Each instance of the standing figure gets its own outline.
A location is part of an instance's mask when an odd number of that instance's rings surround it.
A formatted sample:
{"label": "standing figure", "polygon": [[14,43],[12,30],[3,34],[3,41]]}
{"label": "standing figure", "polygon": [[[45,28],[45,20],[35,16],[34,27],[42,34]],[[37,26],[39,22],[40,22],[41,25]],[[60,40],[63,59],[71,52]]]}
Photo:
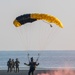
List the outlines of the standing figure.
{"label": "standing figure", "polygon": [[11,66],[12,66],[11,58],[9,58],[9,60],[7,62],[8,69],[7,72],[11,71],[9,72],[11,72],[12,70]]}
{"label": "standing figure", "polygon": [[15,73],[15,63],[13,58],[11,62],[12,62],[12,71],[13,69]]}
{"label": "standing figure", "polygon": [[33,57],[31,57],[31,62],[30,60],[29,64],[25,63],[24,64],[28,66],[30,66],[30,68],[28,74],[29,75],[32,73],[32,75],[34,75],[34,73],[36,66],[40,65],[38,64],[40,63],[36,64],[37,63],[33,61]]}
{"label": "standing figure", "polygon": [[19,63],[20,63],[17,57],[15,63],[16,68],[16,72],[19,72]]}

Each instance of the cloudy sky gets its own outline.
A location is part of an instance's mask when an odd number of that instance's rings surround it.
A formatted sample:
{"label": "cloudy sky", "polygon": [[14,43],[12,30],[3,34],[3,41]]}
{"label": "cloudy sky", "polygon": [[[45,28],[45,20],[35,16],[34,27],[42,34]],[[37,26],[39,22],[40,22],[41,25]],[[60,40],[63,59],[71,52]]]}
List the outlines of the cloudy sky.
{"label": "cloudy sky", "polygon": [[[1,52],[3,50],[75,50],[75,0],[0,0],[0,48]],[[36,21],[36,22],[29,24],[31,23],[25,24],[25,25],[18,28],[16,28],[13,24],[13,20],[18,16],[23,14],[27,14],[28,13],[44,13],[56,16],[58,18],[61,20],[64,26],[64,29],[60,28],[54,24],[51,25],[53,25],[52,29],[47,22],[46,24],[44,21]]]}

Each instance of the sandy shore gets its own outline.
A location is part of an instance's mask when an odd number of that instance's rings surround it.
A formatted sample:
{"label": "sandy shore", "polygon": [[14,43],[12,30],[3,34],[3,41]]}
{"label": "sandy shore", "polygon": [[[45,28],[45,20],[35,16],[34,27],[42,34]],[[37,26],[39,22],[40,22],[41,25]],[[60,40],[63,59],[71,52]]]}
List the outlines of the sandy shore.
{"label": "sandy shore", "polygon": [[[10,72],[7,72],[7,70],[0,70],[0,75],[28,75],[28,70],[20,70],[19,72],[15,73],[14,71]],[[34,75],[36,75],[42,73],[46,73],[48,71],[46,70],[35,70]]]}
{"label": "sandy shore", "polygon": [[[75,69],[52,69],[48,70],[35,70],[34,75],[39,75],[37,74],[42,75],[75,75]],[[0,70],[0,75],[28,75],[28,70],[21,70],[17,73],[13,72],[15,71],[9,72],[6,71],[8,70]]]}

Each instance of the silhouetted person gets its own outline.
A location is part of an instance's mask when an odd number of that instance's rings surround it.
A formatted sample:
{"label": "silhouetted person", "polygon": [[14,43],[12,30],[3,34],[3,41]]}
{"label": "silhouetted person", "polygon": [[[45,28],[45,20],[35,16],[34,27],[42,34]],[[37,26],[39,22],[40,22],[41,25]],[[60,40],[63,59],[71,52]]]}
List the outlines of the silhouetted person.
{"label": "silhouetted person", "polygon": [[33,61],[33,57],[32,57],[30,62],[29,63],[29,64],[24,63],[25,65],[30,66],[30,68],[28,74],[29,75],[32,73],[32,75],[34,75],[34,73],[36,66],[40,65],[38,64],[40,63],[36,64],[37,63]]}
{"label": "silhouetted person", "polygon": [[13,69],[15,73],[15,63],[13,58],[11,62],[12,62],[12,66],[11,69],[12,67],[12,71]]}
{"label": "silhouetted person", "polygon": [[16,68],[16,72],[19,72],[19,63],[20,63],[17,57],[15,63]]}
{"label": "silhouetted person", "polygon": [[11,65],[12,67],[11,57],[7,62],[8,69],[7,72],[11,71],[10,72],[12,71]]}

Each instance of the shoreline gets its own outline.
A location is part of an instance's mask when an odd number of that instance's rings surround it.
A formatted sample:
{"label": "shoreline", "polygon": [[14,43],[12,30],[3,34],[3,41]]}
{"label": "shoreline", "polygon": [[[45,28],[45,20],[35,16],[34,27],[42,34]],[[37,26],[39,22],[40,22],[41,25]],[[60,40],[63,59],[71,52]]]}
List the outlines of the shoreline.
{"label": "shoreline", "polygon": [[[51,67],[47,68],[43,67],[36,67],[35,71],[36,70],[55,70],[64,69],[68,69],[75,70],[75,67]],[[19,67],[19,70],[29,70],[29,67]],[[7,67],[0,67],[0,70],[7,70],[9,68]]]}
{"label": "shoreline", "polygon": [[[20,70],[19,72],[15,73],[14,71],[10,72],[7,72],[7,70],[0,70],[0,75],[28,75],[28,70]],[[34,75],[41,74],[42,73],[46,73],[48,71],[46,70],[35,70],[34,73]]]}
{"label": "shoreline", "polygon": [[[41,68],[40,70],[39,68],[34,71],[34,75],[44,75],[42,74],[46,75],[45,74],[49,75],[53,75],[53,73],[63,73],[65,74],[66,72],[69,73],[74,73],[71,75],[74,75],[75,73],[75,69],[67,68],[60,68],[48,69]],[[7,70],[0,70],[0,75],[28,75],[28,71],[30,70],[20,70],[20,71],[16,73],[16,71],[15,73],[13,69],[12,72],[7,72]],[[54,75],[55,75],[56,74],[54,74]]]}

